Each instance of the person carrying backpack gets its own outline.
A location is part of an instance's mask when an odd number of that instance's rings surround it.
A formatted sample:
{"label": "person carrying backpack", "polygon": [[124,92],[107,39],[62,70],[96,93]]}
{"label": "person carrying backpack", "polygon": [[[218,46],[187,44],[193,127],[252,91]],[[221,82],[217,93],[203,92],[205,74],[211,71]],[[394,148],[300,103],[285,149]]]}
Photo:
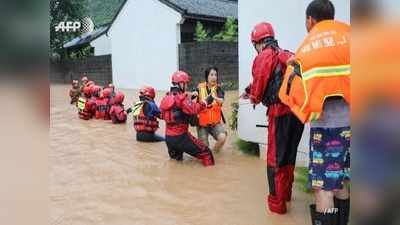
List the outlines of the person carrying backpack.
{"label": "person carrying backpack", "polygon": [[247,88],[242,96],[245,99],[250,99],[251,103],[255,105],[262,103],[267,109],[268,125],[267,164],[267,175],[269,187],[269,194],[266,200],[270,211],[283,215],[287,211],[286,202],[291,200],[292,188],[292,184],[294,180],[294,171],[298,145],[303,132],[304,126],[296,116],[291,112],[289,107],[280,102],[278,94],[287,65],[286,63],[294,54],[280,48],[276,39],[272,25],[269,23],[263,22],[256,25],[251,34],[251,40],[258,54],[253,62],[252,73],[253,80]]}

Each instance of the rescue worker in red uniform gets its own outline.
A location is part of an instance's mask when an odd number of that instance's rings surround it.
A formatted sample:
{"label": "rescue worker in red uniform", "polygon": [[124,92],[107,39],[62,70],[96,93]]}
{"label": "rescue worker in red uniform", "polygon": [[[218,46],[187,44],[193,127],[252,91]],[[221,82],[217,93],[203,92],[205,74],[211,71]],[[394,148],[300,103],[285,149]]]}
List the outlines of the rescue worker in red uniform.
{"label": "rescue worker in red uniform", "polygon": [[160,111],[158,107],[154,101],[155,95],[155,91],[153,87],[147,86],[143,86],[139,91],[139,101],[134,104],[134,106],[127,110],[128,113],[133,112],[134,128],[136,132],[136,140],[146,142],[155,142],[164,141],[164,138],[160,136],[155,133],[159,127],[159,123],[157,119],[160,117]]}
{"label": "rescue worker in red uniform", "polygon": [[95,115],[96,119],[110,120],[111,119],[109,114],[110,106],[111,108],[110,102],[111,90],[106,88],[106,89],[103,90],[99,98],[96,99],[96,111]]}
{"label": "rescue worker in red uniform", "polygon": [[98,99],[99,98],[100,98],[101,87],[97,85],[92,85],[89,87],[91,91],[91,96],[89,100],[88,100],[90,103],[92,107],[91,109],[94,116],[95,116],[96,112],[96,103]]}
{"label": "rescue worker in red uniform", "polygon": [[187,87],[191,77],[184,71],[178,71],[172,74],[172,86],[170,90],[162,100],[160,105],[161,113],[161,118],[166,122],[166,142],[170,158],[180,161],[183,160],[183,153],[186,153],[200,160],[204,166],[211,166],[215,164],[213,155],[210,149],[201,141],[190,134],[188,130],[189,126],[189,119],[191,116],[195,116],[206,107],[206,102],[196,102],[197,95],[192,98],[192,94],[186,93]]}
{"label": "rescue worker in red uniform", "polygon": [[124,94],[121,92],[117,92],[114,98],[113,99],[113,104],[110,109],[110,117],[113,123],[117,124],[118,123],[125,123],[127,118],[127,113],[125,112],[123,103],[124,99]]}
{"label": "rescue worker in red uniform", "polygon": [[291,200],[292,188],[292,184],[294,180],[294,171],[297,152],[297,148],[301,138],[304,126],[290,110],[290,108],[280,102],[278,94],[287,65],[288,60],[294,54],[286,50],[282,50],[278,45],[272,25],[265,22],[263,22],[256,25],[251,34],[251,40],[258,54],[253,62],[252,73],[253,81],[245,90],[244,99],[250,99],[252,104],[256,105],[260,103],[267,107],[268,126],[267,165],[267,175],[269,187],[269,194],[266,200],[270,211],[283,215],[287,211],[286,202]]}
{"label": "rescue worker in red uniform", "polygon": [[84,120],[88,120],[92,118],[94,114],[93,113],[93,101],[90,101],[91,93],[91,88],[89,87],[84,87],[83,90],[83,96],[79,98],[77,103],[78,111],[79,118]]}
{"label": "rescue worker in red uniform", "polygon": [[114,92],[112,88],[108,87],[106,88],[104,88],[103,93],[103,97],[108,99],[108,103],[110,106],[110,108],[112,104],[113,106],[113,99],[115,96],[115,92],[113,95],[113,91]]}

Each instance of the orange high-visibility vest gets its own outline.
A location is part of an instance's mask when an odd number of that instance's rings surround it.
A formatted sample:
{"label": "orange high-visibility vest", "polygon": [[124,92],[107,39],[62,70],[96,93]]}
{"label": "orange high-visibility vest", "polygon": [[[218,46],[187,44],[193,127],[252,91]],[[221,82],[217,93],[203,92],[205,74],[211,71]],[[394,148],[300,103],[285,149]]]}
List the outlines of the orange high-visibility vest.
{"label": "orange high-visibility vest", "polygon": [[[222,115],[221,108],[221,104],[218,103],[214,100],[212,104],[205,109],[200,112],[198,118],[199,116],[199,125],[203,127],[215,125],[219,123],[220,123]],[[208,93],[207,88],[207,84],[208,83],[204,82],[198,85],[199,95],[199,101],[202,101],[207,99]],[[210,88],[210,94],[214,96],[217,96],[217,85],[216,85]]]}
{"label": "orange high-visibility vest", "polygon": [[295,65],[288,66],[283,83],[280,89],[279,96],[282,102],[290,107],[292,111],[303,123],[313,121],[318,119],[323,109],[323,105],[326,98],[334,96],[340,96],[344,98],[346,102],[350,104],[350,77],[351,73],[350,56],[350,25],[340,22],[331,20],[327,20],[318,23],[310,32],[296,53],[295,58]]}

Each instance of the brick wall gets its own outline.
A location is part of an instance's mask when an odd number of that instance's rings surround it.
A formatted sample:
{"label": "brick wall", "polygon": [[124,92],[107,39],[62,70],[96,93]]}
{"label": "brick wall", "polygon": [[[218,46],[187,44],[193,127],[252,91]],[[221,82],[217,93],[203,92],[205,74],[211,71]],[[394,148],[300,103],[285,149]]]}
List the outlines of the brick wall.
{"label": "brick wall", "polygon": [[79,79],[84,73],[88,76],[90,80],[94,80],[98,84],[103,86],[108,84],[112,82],[112,74],[111,55],[105,55],[103,56],[92,56],[84,59],[72,60],[66,60],[58,62],[51,63],[50,68],[50,81],[53,83],[70,83],[74,79]]}
{"label": "brick wall", "polygon": [[238,89],[238,43],[226,42],[193,42],[180,44],[179,49],[179,68],[189,73],[192,77],[192,86],[203,80],[204,82],[204,73],[205,69],[211,66],[216,66],[219,70],[219,79],[224,88],[234,90]]}

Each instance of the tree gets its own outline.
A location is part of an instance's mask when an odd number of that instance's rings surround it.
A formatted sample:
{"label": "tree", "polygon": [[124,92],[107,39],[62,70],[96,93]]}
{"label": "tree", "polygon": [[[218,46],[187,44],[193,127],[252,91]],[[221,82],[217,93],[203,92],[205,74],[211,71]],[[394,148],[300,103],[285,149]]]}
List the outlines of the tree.
{"label": "tree", "polygon": [[195,32],[195,38],[193,38],[197,41],[206,41],[210,39],[209,36],[209,32],[205,30],[203,25],[202,23],[198,21],[196,25]]}
{"label": "tree", "polygon": [[236,19],[232,17],[228,17],[221,32],[213,36],[212,40],[220,41],[237,42],[238,40],[238,27]]}
{"label": "tree", "polygon": [[82,18],[88,15],[88,0],[50,0],[50,45],[51,53],[57,52],[62,58],[68,57],[68,53],[63,48],[63,44],[68,41],[75,37],[80,35],[80,31],[71,32],[67,32],[55,31],[55,27],[61,22],[72,21],[81,21]]}

